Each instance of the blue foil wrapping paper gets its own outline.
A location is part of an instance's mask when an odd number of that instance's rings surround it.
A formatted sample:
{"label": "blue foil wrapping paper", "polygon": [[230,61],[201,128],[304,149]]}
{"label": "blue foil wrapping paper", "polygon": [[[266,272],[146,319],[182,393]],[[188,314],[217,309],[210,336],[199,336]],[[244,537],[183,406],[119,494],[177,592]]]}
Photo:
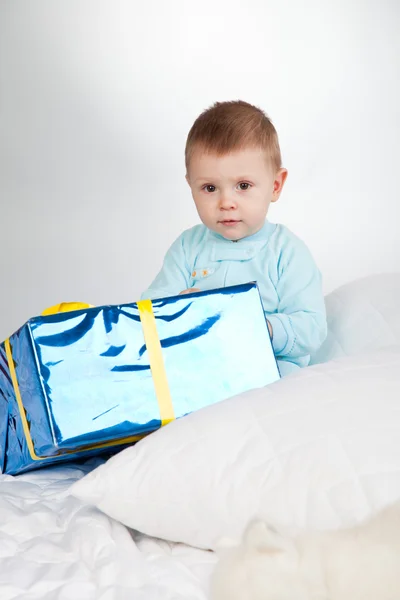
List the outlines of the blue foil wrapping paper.
{"label": "blue foil wrapping paper", "polygon": [[[125,445],[124,438],[148,434],[161,426],[160,410],[152,376],[152,372],[137,303],[114,306],[105,306],[33,318],[11,337],[9,342],[21,397],[35,453],[43,460],[33,460],[28,447],[10,371],[5,344],[0,344],[0,467],[3,473],[15,474],[62,460],[70,460],[99,453],[101,449],[93,446],[110,443],[116,451]],[[152,305],[174,412],[177,418],[250,389],[264,386],[280,379],[257,286],[250,284],[153,301]]]}

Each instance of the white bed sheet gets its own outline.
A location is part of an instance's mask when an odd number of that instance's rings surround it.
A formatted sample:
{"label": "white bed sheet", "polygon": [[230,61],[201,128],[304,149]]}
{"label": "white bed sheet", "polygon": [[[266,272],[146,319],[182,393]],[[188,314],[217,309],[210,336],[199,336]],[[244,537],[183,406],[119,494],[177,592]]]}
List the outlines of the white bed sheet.
{"label": "white bed sheet", "polygon": [[177,544],[162,542],[130,531],[93,508],[84,506],[68,492],[70,485],[100,462],[92,460],[82,466],[71,465],[55,467],[16,477],[0,475],[0,600],[9,600],[120,600],[206,600],[209,576],[216,558],[212,553]]}

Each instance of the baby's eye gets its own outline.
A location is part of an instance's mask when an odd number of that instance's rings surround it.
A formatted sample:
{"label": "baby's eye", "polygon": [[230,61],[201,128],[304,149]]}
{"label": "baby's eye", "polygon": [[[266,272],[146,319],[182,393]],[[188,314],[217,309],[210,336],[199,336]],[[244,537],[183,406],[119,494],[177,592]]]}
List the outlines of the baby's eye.
{"label": "baby's eye", "polygon": [[216,188],[214,185],[207,185],[203,188],[206,192],[210,193],[215,192]]}
{"label": "baby's eye", "polygon": [[242,191],[246,191],[247,190],[251,187],[249,183],[245,182],[242,182],[238,184],[238,188]]}

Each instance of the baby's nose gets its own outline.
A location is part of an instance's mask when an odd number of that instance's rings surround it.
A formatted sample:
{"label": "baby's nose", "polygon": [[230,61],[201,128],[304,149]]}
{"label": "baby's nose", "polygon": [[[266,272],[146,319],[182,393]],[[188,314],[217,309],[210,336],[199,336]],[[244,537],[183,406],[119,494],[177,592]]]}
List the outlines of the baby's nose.
{"label": "baby's nose", "polygon": [[236,203],[234,199],[231,194],[227,193],[221,193],[220,196],[220,209],[223,210],[228,210],[236,208]]}

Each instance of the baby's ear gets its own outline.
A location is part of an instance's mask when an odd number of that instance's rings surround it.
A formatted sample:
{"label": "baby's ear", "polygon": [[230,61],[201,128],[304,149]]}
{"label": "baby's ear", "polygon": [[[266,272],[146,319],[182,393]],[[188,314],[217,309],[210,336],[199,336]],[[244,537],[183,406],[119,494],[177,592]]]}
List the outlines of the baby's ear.
{"label": "baby's ear", "polygon": [[263,521],[257,520],[250,523],[245,532],[244,537],[244,545],[249,549],[255,550],[262,553],[266,553],[295,552],[295,546],[293,540],[286,536],[280,533]]}

